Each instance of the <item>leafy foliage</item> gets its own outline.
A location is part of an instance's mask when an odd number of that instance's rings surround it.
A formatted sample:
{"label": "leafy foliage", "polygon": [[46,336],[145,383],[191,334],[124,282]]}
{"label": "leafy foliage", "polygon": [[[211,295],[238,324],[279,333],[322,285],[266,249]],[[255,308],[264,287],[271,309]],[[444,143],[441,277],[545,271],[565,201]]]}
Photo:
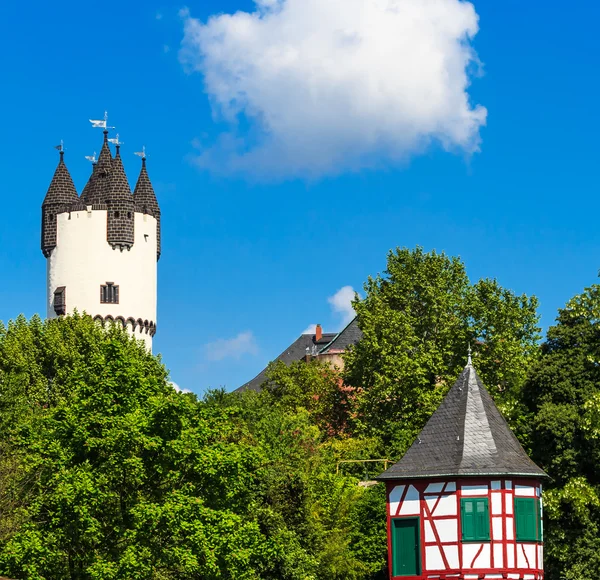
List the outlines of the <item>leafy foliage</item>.
{"label": "leafy foliage", "polygon": [[544,497],[548,580],[581,580],[594,577],[600,562],[600,286],[592,286],[566,304],[540,348],[536,298],[516,295],[488,278],[471,284],[461,260],[419,248],[390,251],[386,273],[366,281],[365,298],[354,302],[364,339],[345,355],[344,369],[332,369],[318,361],[271,365],[262,392],[230,393],[211,391],[202,399],[173,390],[162,362],[116,327],[103,330],[85,315],[45,321],[20,317],[0,328],[0,573],[28,580],[220,579],[311,580],[382,580],[387,577],[384,486],[362,487],[358,483],[381,472],[381,464],[361,461],[387,458],[395,461],[406,450],[464,366],[467,344],[472,344],[479,374],[531,455],[552,477]]}
{"label": "leafy foliage", "polygon": [[465,365],[467,345],[473,344],[478,371],[496,399],[508,405],[517,397],[526,375],[527,367],[536,356],[539,337],[537,302],[534,297],[518,296],[488,278],[471,285],[461,260],[434,252],[399,248],[388,254],[387,269],[384,275],[369,279],[365,285],[366,297],[353,303],[365,338],[346,356],[345,382],[360,389],[357,411],[357,427],[361,432],[380,437],[392,454],[398,456],[406,451]]}
{"label": "leafy foliage", "polygon": [[569,301],[565,308],[559,311],[556,325],[548,329],[547,340],[542,346],[540,359],[532,369],[523,394],[524,400],[533,415],[530,434],[534,459],[545,469],[552,479],[545,495],[547,529],[546,540],[546,569],[549,580],[581,580],[594,577],[600,565],[600,302],[600,286],[594,285]]}

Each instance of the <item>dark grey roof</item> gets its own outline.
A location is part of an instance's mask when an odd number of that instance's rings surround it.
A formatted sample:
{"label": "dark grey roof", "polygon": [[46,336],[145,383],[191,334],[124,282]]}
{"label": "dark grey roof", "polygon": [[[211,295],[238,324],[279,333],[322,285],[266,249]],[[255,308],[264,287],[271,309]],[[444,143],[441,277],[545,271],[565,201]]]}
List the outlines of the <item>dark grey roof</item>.
{"label": "dark grey roof", "polygon": [[358,326],[357,318],[354,318],[341,332],[337,334],[333,340],[321,350],[319,354],[326,354],[336,352],[345,352],[348,348],[360,341],[364,335]]}
{"label": "dark grey roof", "polygon": [[146,159],[142,156],[142,167],[134,190],[135,210],[142,213],[151,215],[157,219],[157,255],[160,259],[161,249],[161,214],[157,199],[146,169]]}
{"label": "dark grey roof", "polygon": [[42,206],[54,205],[67,206],[78,200],[78,195],[72,179],[64,161],[64,152],[61,150],[59,162],[43,202]]}
{"label": "dark grey roof", "polygon": [[[316,354],[337,335],[334,333],[324,333],[318,342],[314,334],[303,334],[275,359],[275,361],[281,361],[288,365],[296,361],[300,360],[308,354]],[[236,391],[254,390],[258,391],[266,380],[266,367],[253,379],[240,387]]]}
{"label": "dark grey roof", "polygon": [[81,200],[85,205],[105,205],[109,192],[109,178],[113,168],[113,160],[108,143],[108,131],[105,130],[103,144],[97,161],[88,182],[82,191]]}
{"label": "dark grey roof", "polygon": [[546,477],[545,473],[529,458],[504,419],[472,366],[468,364],[440,406],[431,417],[417,439],[398,463],[392,466],[376,479],[382,480],[439,477],[448,476],[523,476]]}

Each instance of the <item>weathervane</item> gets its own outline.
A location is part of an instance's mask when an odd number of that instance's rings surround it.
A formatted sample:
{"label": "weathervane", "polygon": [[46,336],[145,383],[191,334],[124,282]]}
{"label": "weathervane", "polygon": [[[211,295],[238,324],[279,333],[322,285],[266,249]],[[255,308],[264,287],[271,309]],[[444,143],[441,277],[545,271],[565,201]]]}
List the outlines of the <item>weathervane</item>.
{"label": "weathervane", "polygon": [[59,145],[55,146],[55,150],[56,149],[61,153],[65,152],[64,151],[64,144],[63,140],[61,140]]}
{"label": "weathervane", "polygon": [[108,119],[108,115],[107,111],[105,111],[103,120],[95,120],[89,119],[90,123],[91,123],[93,128],[102,128],[105,130],[112,129],[116,128],[115,127],[107,125]]}
{"label": "weathervane", "polygon": [[119,141],[119,135],[117,132],[116,137],[117,138],[109,138],[108,141],[118,147],[124,144],[124,143]]}
{"label": "weathervane", "polygon": [[94,152],[92,156],[85,156],[85,159],[93,163],[94,165],[97,161],[96,156],[96,152]]}
{"label": "weathervane", "polygon": [[134,152],[134,154],[142,158],[142,159],[146,159],[146,153],[145,146],[143,146],[141,152]]}

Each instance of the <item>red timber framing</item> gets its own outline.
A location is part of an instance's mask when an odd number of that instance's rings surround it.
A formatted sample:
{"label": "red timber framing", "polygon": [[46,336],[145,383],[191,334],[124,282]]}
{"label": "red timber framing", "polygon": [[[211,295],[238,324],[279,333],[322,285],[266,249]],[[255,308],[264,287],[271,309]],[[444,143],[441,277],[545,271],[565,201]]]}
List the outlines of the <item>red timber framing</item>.
{"label": "red timber framing", "polygon": [[[489,578],[501,578],[509,580],[543,580],[543,548],[541,542],[517,541],[514,502],[515,497],[531,497],[542,498],[540,480],[505,476],[484,478],[403,480],[386,481],[387,497],[388,558],[391,580],[477,580]],[[392,519],[420,517],[420,574],[415,576],[393,576]],[[462,541],[461,502],[462,498],[487,499],[490,531],[490,541]]]}

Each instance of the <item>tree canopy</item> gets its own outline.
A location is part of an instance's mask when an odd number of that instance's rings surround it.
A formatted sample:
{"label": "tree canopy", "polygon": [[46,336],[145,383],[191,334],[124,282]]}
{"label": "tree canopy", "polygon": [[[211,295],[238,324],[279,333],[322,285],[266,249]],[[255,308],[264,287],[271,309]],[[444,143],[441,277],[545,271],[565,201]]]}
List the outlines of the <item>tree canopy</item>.
{"label": "tree canopy", "polygon": [[357,485],[381,472],[384,465],[362,460],[399,460],[465,365],[468,345],[473,347],[474,364],[498,405],[534,459],[552,478],[545,494],[546,577],[550,580],[588,580],[600,565],[600,286],[592,286],[566,304],[540,347],[536,297],[517,295],[490,278],[471,283],[461,259],[434,252],[398,248],[388,254],[387,271],[365,283],[365,296],[353,302],[364,338],[344,355],[344,369],[333,369],[319,361],[271,364],[261,392],[229,393],[209,390],[202,399],[174,391],[163,363],[116,325],[103,328],[85,315],[49,320],[19,318],[0,328],[0,573],[22,580],[228,579],[303,580],[383,580],[388,577],[384,486]]}
{"label": "tree canopy", "polygon": [[347,354],[344,381],[359,390],[357,405],[357,424],[364,432],[381,438],[395,456],[401,455],[414,440],[466,363],[468,346],[472,345],[475,360],[480,376],[498,402],[510,407],[525,379],[528,367],[537,354],[537,345],[540,337],[536,298],[516,294],[500,286],[496,280],[483,279],[474,284],[469,281],[464,265],[458,258],[417,249],[398,248],[388,254],[386,271],[365,284],[366,298],[353,302],[364,338]]}

